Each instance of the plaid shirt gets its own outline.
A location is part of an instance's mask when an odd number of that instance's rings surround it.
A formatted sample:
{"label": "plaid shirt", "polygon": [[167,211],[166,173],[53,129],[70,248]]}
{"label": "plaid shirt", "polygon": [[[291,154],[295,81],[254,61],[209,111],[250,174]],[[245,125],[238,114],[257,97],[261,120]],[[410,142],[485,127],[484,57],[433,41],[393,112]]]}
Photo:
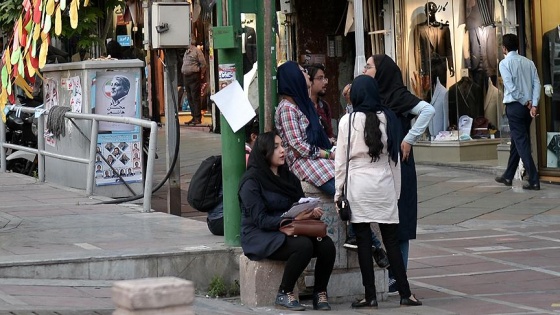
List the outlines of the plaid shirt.
{"label": "plaid shirt", "polygon": [[321,186],[334,177],[334,160],[319,158],[319,148],[307,142],[306,128],[309,124],[309,121],[302,111],[295,105],[284,99],[283,99],[277,108],[275,115],[275,124],[287,153],[287,161],[291,171],[300,179],[308,182],[316,186]]}

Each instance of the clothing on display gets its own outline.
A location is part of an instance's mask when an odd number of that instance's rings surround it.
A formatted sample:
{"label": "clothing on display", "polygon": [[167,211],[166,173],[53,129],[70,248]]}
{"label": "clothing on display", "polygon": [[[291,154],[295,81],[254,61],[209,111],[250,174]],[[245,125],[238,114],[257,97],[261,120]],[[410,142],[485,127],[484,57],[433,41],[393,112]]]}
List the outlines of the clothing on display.
{"label": "clothing on display", "polygon": [[415,58],[416,66],[421,75],[430,75],[433,88],[436,84],[436,79],[439,79],[443,86],[446,86],[447,80],[447,69],[449,68],[451,76],[454,76],[453,53],[449,25],[444,23],[438,22],[435,15],[437,11],[437,6],[432,2],[427,2],[425,9],[428,20],[417,25],[414,30],[415,48]]}
{"label": "clothing on display", "polygon": [[553,89],[550,110],[550,120],[552,123],[552,129],[557,132],[560,128],[560,26],[548,31],[543,35],[542,56],[543,63],[542,67],[543,85],[552,85]]}
{"label": "clothing on display", "polygon": [[464,115],[475,118],[484,115],[483,107],[484,101],[482,88],[469,77],[463,77],[460,81],[450,87],[448,94],[449,118],[449,126],[457,126],[457,117]]}
{"label": "clothing on display", "polygon": [[431,104],[435,110],[435,114],[429,124],[429,132],[432,137],[434,137],[442,131],[447,130],[448,126],[449,116],[449,107],[448,101],[447,90],[440,82],[437,78],[436,86],[432,97]]}
{"label": "clothing on display", "polygon": [[548,144],[547,147],[547,149],[553,152],[556,158],[558,164],[555,166],[560,168],[560,134],[558,134],[553,136],[552,137],[552,138]]}

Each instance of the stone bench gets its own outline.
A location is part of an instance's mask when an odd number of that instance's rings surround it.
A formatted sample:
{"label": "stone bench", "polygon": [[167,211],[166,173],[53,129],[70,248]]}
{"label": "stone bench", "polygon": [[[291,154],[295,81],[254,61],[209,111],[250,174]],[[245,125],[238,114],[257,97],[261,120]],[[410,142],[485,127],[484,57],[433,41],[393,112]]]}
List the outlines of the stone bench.
{"label": "stone bench", "polygon": [[[334,268],[328,285],[329,301],[337,303],[351,301],[357,298],[363,298],[364,290],[356,252],[347,250],[343,246],[346,239],[346,223],[340,220],[331,197],[324,194],[314,186],[302,181],[303,191],[307,197],[321,198],[320,206],[324,212],[322,219],[328,225],[327,232],[335,244],[336,250],[336,256]],[[241,254],[239,262],[241,300],[243,304],[253,307],[269,306],[273,305],[282,276],[284,268],[284,262],[268,260],[256,261],[249,260],[245,255]],[[313,273],[316,259],[312,259],[309,265],[300,278],[295,289],[296,297],[298,291],[303,293],[312,290],[314,279]],[[377,295],[378,300],[386,300],[388,295],[388,277],[387,270],[382,269],[375,265],[375,272]]]}

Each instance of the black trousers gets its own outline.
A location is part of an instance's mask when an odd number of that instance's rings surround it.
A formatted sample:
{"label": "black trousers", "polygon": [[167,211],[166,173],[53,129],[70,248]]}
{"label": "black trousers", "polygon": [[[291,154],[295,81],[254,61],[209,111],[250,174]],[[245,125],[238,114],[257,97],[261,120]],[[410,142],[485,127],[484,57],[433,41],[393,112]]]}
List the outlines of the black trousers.
{"label": "black trousers", "polygon": [[185,88],[185,94],[186,92],[189,103],[193,120],[201,121],[201,98],[200,100],[201,94],[201,84],[200,73],[194,73],[188,74],[183,76],[183,81]]}
{"label": "black trousers", "polygon": [[509,125],[511,133],[511,137],[510,154],[506,170],[503,175],[504,178],[512,180],[521,158],[529,176],[529,184],[534,185],[540,183],[536,167],[533,159],[531,155],[530,132],[530,126],[533,118],[530,115],[530,111],[528,107],[518,102],[506,103],[506,114],[509,121]]}
{"label": "black trousers", "polygon": [[271,255],[267,258],[273,260],[286,261],[286,263],[279,291],[285,293],[292,292],[299,277],[303,272],[313,257],[317,257],[314,275],[315,279],[314,286],[314,293],[327,291],[327,287],[333,268],[335,259],[336,251],[334,244],[330,237],[326,236],[320,241],[316,240],[318,239],[302,236],[296,237],[287,237],[283,245]]}
{"label": "black trousers", "polygon": [[[370,223],[352,223],[354,230],[356,234],[358,250],[358,258],[362,277],[362,281],[365,288],[365,298],[369,301],[376,298],[375,278],[372,251],[372,244]],[[410,297],[411,293],[405,269],[397,235],[398,224],[387,224],[379,223],[380,230],[390,264],[398,287],[399,293],[401,297]]]}

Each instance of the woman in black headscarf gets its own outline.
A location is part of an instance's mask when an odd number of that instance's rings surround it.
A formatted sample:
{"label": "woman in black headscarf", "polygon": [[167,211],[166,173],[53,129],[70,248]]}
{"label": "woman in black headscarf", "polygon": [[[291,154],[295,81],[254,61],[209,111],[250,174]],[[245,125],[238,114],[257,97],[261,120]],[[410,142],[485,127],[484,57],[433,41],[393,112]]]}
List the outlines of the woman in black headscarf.
{"label": "woman in black headscarf", "polygon": [[[288,309],[294,311],[306,310],[298,301],[293,292],[297,280],[309,263],[312,257],[317,257],[315,268],[315,280],[313,296],[313,308],[317,310],[330,310],[327,294],[327,287],[334,264],[335,256],[335,245],[328,235],[320,240],[306,236],[290,237],[279,231],[280,224],[283,219],[282,214],[289,210],[294,203],[304,196],[300,180],[290,171],[285,163],[285,152],[279,136],[274,132],[268,132],[258,136],[249,157],[247,170],[240,181],[239,197],[242,214],[241,244],[245,255],[252,260],[268,259],[286,261],[284,272],[275,303],[277,307]],[[322,209],[316,208],[309,212],[302,212],[293,220],[310,219],[320,219],[323,213]]]}
{"label": "woman in black headscarf", "polygon": [[366,298],[352,303],[352,308],[377,307],[377,303],[372,253],[372,238],[371,223],[378,223],[391,267],[395,272],[401,298],[400,304],[404,306],[414,306],[423,304],[411,294],[397,236],[397,230],[399,221],[397,204],[400,193],[401,180],[399,154],[401,129],[396,115],[389,109],[381,104],[376,80],[366,75],[360,75],[353,81],[350,95],[353,106],[353,113],[344,115],[340,121],[337,140],[338,154],[335,160],[336,188],[335,201],[340,196],[343,190],[348,170],[347,197],[352,209],[350,221],[355,232],[358,246],[358,257]]}
{"label": "woman in black headscarf", "polygon": [[310,85],[309,77],[306,70],[293,61],[289,61],[278,67],[278,92],[282,97],[275,114],[275,124],[280,136],[287,151],[287,161],[291,171],[301,180],[309,182],[331,196],[334,196],[334,152],[330,151],[332,145],[320,121],[319,117],[312,101],[309,97],[308,89]]}
{"label": "woman in black headscarf", "polygon": [[[405,268],[407,268],[409,245],[409,239],[416,239],[417,217],[417,180],[412,146],[424,132],[435,113],[433,106],[412,94],[403,83],[401,71],[395,62],[387,55],[374,55],[367,60],[363,73],[373,77],[377,80],[382,104],[392,110],[400,121],[401,137],[398,141],[400,143],[402,160],[401,171],[402,184],[401,195],[398,203],[399,213],[399,222],[398,235]],[[393,275],[393,271],[390,267],[390,292],[397,292]],[[410,125],[413,118],[417,118],[414,125]]]}

